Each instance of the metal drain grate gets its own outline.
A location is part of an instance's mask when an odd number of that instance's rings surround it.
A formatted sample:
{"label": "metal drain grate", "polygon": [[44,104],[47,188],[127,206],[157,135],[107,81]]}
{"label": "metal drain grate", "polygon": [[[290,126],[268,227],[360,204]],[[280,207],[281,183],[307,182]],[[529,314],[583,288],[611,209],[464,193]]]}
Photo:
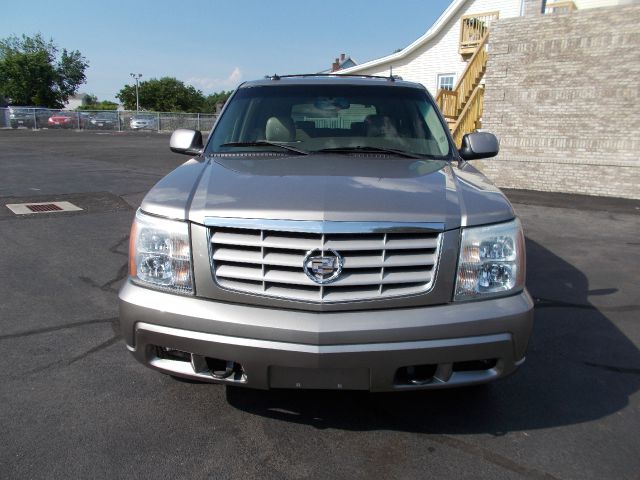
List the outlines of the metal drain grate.
{"label": "metal drain grate", "polygon": [[33,212],[37,213],[44,212],[58,211],[62,211],[63,209],[59,207],[55,204],[51,203],[52,204],[27,204],[26,207]]}
{"label": "metal drain grate", "polygon": [[66,212],[64,211],[81,211],[81,208],[67,201],[61,201],[59,202],[47,202],[33,203],[11,204],[6,205],[14,214],[19,215],[39,213]]}

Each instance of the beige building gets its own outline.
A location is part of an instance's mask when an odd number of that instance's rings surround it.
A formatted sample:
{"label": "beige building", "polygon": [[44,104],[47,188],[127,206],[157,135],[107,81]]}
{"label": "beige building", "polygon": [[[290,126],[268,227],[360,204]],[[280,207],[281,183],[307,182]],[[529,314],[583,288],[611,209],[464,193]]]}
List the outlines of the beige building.
{"label": "beige building", "polygon": [[505,187],[633,198],[640,198],[640,162],[637,157],[640,118],[637,108],[640,92],[640,50],[637,20],[640,16],[640,2],[636,0],[583,0],[550,2],[542,0],[455,0],[423,36],[399,52],[340,71],[347,74],[396,75],[425,85],[433,94],[450,127],[455,141],[459,145],[464,134],[481,128],[496,132],[501,142],[501,153],[496,159],[476,163],[499,185]]}

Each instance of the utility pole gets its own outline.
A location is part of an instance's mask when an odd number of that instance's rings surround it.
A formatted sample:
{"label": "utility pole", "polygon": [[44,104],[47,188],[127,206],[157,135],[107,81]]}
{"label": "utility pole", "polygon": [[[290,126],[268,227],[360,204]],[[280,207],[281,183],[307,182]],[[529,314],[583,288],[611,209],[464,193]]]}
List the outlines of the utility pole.
{"label": "utility pole", "polygon": [[130,72],[130,76],[134,78],[136,83],[136,112],[139,112],[139,80],[142,76],[141,72],[137,74],[131,73]]}

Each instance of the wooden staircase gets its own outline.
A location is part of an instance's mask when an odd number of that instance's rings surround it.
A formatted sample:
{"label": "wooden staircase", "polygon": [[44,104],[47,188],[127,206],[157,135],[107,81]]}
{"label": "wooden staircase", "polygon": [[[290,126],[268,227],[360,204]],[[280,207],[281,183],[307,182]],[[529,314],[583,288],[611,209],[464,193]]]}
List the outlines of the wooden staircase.
{"label": "wooden staircase", "polygon": [[440,89],[436,97],[436,101],[448,124],[457,147],[460,147],[463,135],[474,131],[481,127],[481,121],[483,110],[484,86],[481,82],[485,74],[488,58],[487,47],[489,32],[487,28],[469,61],[466,68],[455,86],[453,90]]}

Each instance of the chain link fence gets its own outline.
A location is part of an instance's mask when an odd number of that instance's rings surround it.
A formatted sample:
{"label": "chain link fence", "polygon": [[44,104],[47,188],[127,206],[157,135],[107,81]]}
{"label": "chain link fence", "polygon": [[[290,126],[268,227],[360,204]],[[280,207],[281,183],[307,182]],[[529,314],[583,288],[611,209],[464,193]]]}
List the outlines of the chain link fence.
{"label": "chain link fence", "polygon": [[9,107],[0,109],[0,128],[61,129],[118,131],[145,131],[170,132],[180,128],[188,128],[210,132],[218,116],[214,114],[198,113],[111,111],[73,111],[26,107]]}

